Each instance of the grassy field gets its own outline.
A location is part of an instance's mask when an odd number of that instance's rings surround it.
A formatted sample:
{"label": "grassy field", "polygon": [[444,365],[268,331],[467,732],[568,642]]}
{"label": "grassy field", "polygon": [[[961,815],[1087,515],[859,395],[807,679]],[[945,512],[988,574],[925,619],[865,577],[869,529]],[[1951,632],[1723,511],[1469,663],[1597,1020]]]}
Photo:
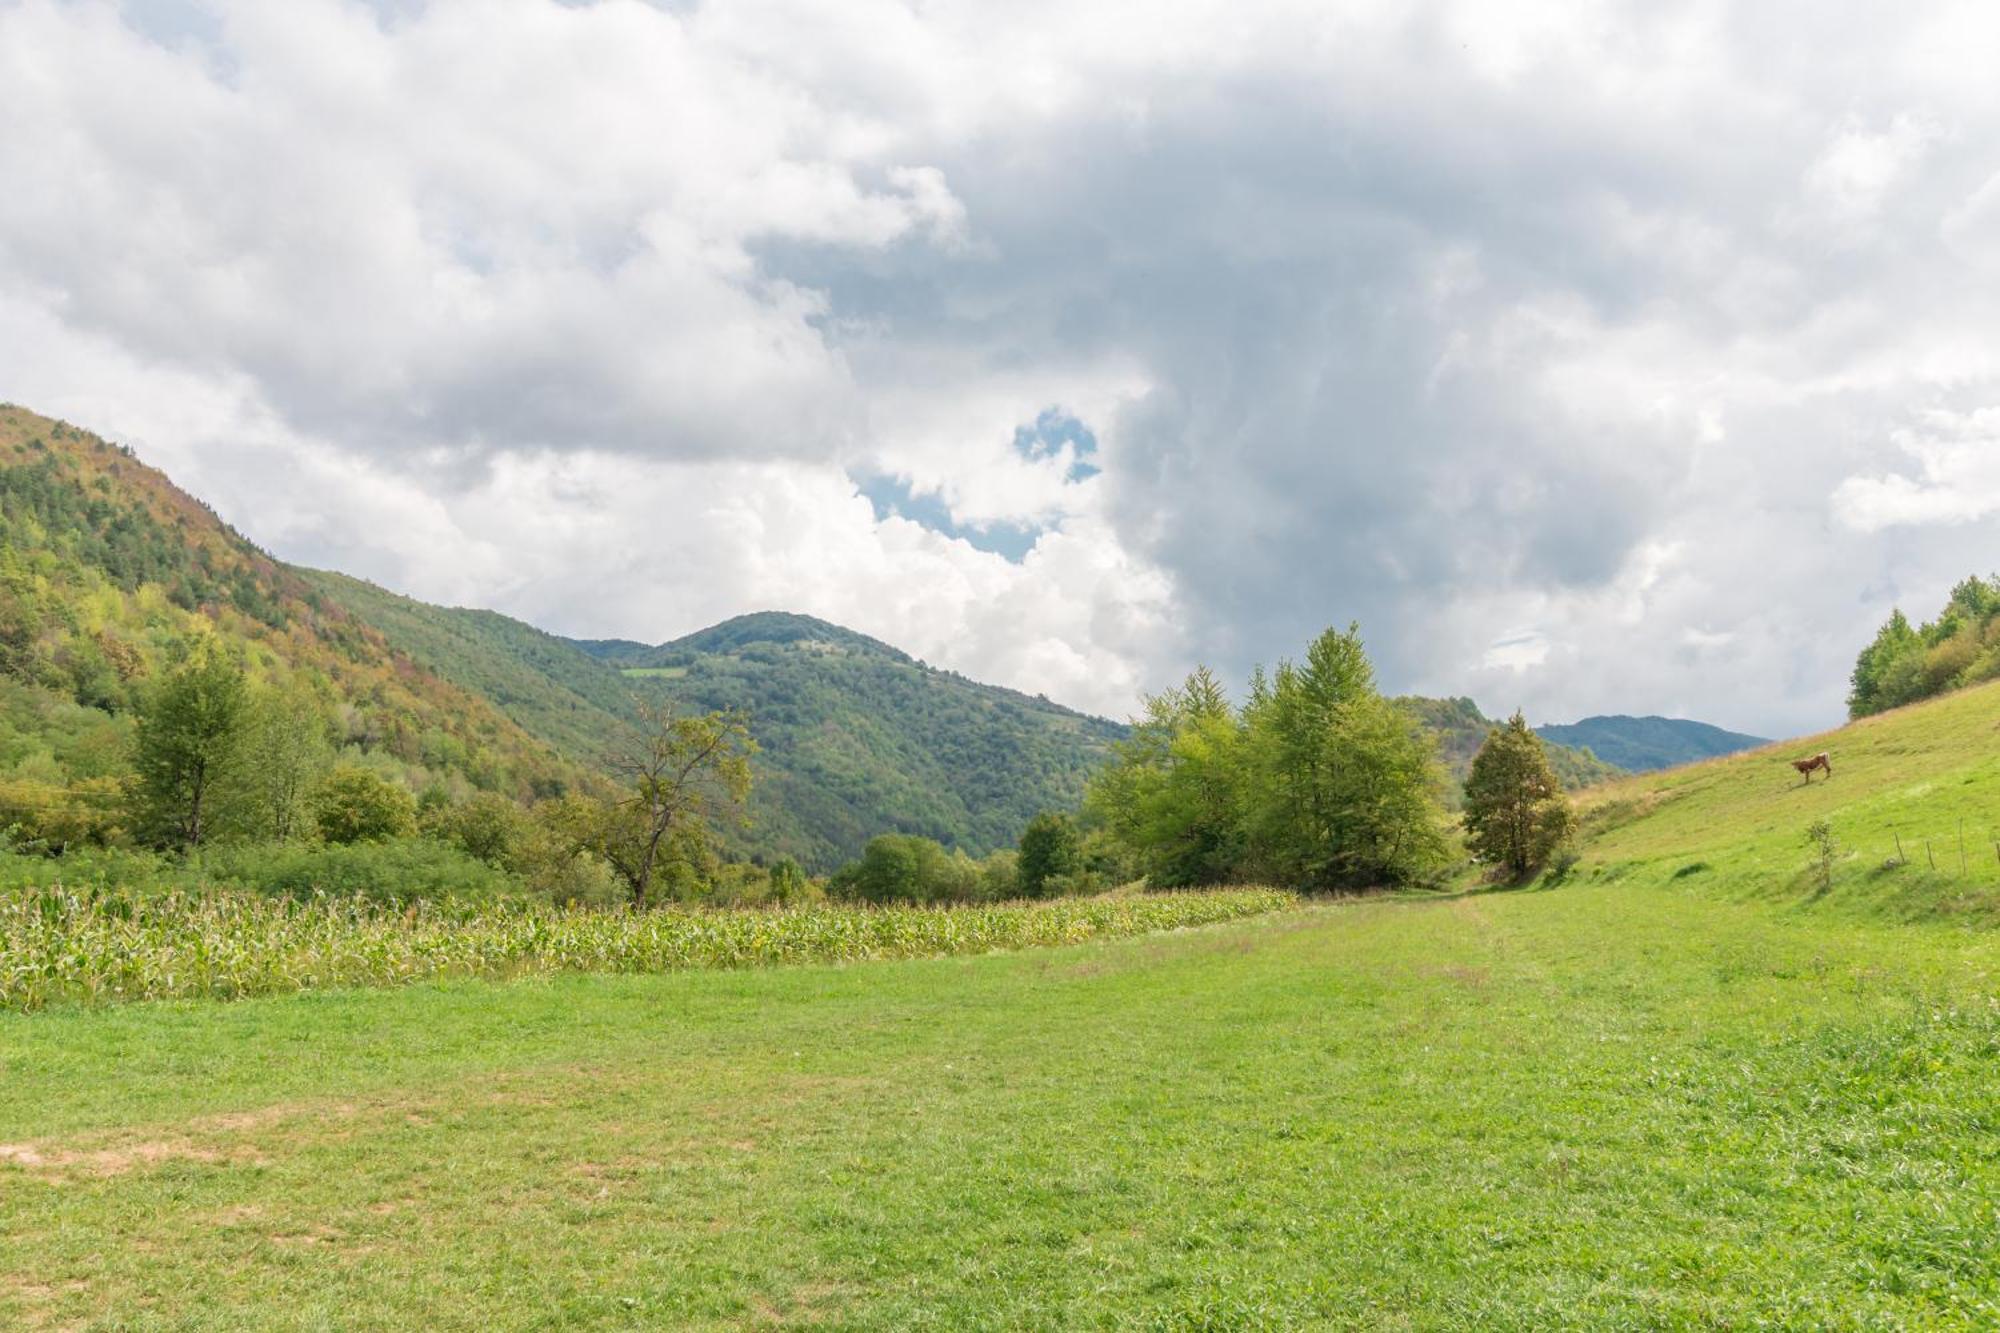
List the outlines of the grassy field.
{"label": "grassy field", "polygon": [[420,1308],[433,1328],[726,1326],[813,1322],[839,1327],[1748,1326],[1993,1326],[2000,1304],[2000,1033],[1994,936],[1722,903],[1693,889],[1588,885],[1436,902],[1336,905],[1180,934],[976,959],[337,992],[226,1004],[151,1004],[0,1018],[0,1322],[24,1327],[396,1328]]}
{"label": "grassy field", "polygon": [[[562,1328],[821,1326],[839,1328],[1992,1328],[2000,1321],[2000,935],[1985,929],[1996,873],[1883,867],[1872,838],[1891,824],[1932,838],[1980,815],[2000,695],[1976,691],[1796,749],[1834,748],[1836,778],[1805,791],[1770,753],[1628,783],[1593,799],[1594,843],[1566,881],[1511,892],[1323,905],[1175,933],[979,957],[644,976],[586,975],[0,1014],[0,1327],[141,1329]],[[1847,846],[1828,893],[1809,882],[1801,829],[1823,815]]]}

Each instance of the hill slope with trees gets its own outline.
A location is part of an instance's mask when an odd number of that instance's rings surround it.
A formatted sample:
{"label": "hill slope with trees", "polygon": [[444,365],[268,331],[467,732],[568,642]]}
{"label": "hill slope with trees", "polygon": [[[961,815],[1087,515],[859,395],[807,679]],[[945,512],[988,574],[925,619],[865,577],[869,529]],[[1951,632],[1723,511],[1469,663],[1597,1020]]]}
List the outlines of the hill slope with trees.
{"label": "hill slope with trees", "polygon": [[293,567],[269,556],[128,451],[69,425],[12,406],[0,408],[0,828],[80,821],[106,835],[133,746],[135,708],[150,684],[189,643],[213,638],[257,685],[304,691],[329,718],[341,760],[359,762],[418,795],[437,787],[458,799],[483,791],[523,801],[559,794],[597,777],[641,703],[671,702],[688,711],[740,710],[760,745],[749,827],[728,834],[735,852],[830,870],[881,832],[917,833],[977,854],[1010,844],[1037,811],[1071,807],[1123,726],[927,666],[886,644],[814,618],[771,613],[739,617],[667,644],[574,643],[495,612],[433,606],[340,574]]}
{"label": "hill slope with trees", "polygon": [[742,616],[665,644],[650,646],[621,641],[580,642],[575,646],[620,671],[632,689],[650,691],[694,710],[745,710],[760,748],[758,785],[752,795],[752,844],[760,851],[794,856],[809,867],[827,868],[857,855],[870,837],[883,833],[917,834],[978,855],[1011,844],[1038,811],[1075,807],[1089,778],[1127,728],[1032,696],[937,670],[878,640],[812,617],[766,611]]}
{"label": "hill slope with trees", "polygon": [[[1460,787],[1470,772],[1473,760],[1490,733],[1503,723],[1485,716],[1471,698],[1434,698],[1404,695],[1395,701],[1418,718],[1438,740],[1440,758],[1452,780],[1446,796],[1454,805],[1463,797]],[[1546,745],[1547,759],[1566,790],[1574,790],[1621,776],[1626,771],[1609,763],[1587,749],[1552,741]]]}
{"label": "hill slope with trees", "polygon": [[1768,743],[1768,739],[1730,731],[1701,722],[1653,716],[1610,715],[1590,717],[1573,724],[1536,726],[1535,731],[1547,741],[1589,752],[1603,762],[1629,772],[1649,772],[1753,749]]}

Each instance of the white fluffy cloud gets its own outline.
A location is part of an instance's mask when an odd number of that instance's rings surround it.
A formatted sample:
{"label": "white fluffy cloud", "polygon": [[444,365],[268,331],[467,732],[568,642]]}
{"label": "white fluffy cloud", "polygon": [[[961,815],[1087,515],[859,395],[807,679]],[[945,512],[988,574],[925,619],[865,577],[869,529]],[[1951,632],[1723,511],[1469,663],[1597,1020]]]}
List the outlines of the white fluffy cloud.
{"label": "white fluffy cloud", "polygon": [[[1459,693],[1554,721],[1596,710],[1685,712],[1751,730],[1803,729],[1835,718],[1851,653],[1898,598],[1922,613],[1958,575],[1992,565],[2000,309],[2000,96],[1984,60],[2000,24],[1983,5],[1825,6],[1222,3],[1030,4],[421,0],[18,0],[0,5],[0,394],[128,440],[281,555],[335,565],[422,596],[495,606],[570,633],[660,638],[759,606],[811,611],[886,637],[935,662],[1112,712],[1204,657],[1232,673],[1358,616],[1392,686]],[[888,477],[944,524],[878,512],[856,485]],[[1017,562],[958,538],[999,524],[1037,535]],[[1095,444],[1018,445],[1052,411]]]}

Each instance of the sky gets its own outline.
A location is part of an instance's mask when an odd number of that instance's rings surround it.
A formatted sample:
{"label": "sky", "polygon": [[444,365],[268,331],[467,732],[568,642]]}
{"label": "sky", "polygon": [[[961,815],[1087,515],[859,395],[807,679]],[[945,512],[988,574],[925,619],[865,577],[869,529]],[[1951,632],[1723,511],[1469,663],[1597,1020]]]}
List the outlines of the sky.
{"label": "sky", "polygon": [[1633,3],[1060,2],[385,0],[0,0],[0,396],[127,443],[272,552],[443,603],[489,606],[571,635],[660,641],[752,609],[805,611],[875,634],[935,664],[1119,717],[1202,662],[1230,677],[1299,652],[1318,630],[1359,621],[1384,685],[1559,723],[1597,712],[1669,713],[1772,736],[1836,724],[1854,655],[1895,604],[1926,618],[1958,578],[2000,565],[2000,5]]}

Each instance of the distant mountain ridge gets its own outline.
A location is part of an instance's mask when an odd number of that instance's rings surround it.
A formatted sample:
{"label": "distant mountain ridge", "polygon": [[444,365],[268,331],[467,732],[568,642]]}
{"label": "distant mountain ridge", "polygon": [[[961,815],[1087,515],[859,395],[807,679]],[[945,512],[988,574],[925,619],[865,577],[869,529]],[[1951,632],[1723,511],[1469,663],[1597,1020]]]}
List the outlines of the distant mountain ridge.
{"label": "distant mountain ridge", "polygon": [[1748,750],[1770,743],[1768,739],[1730,731],[1698,721],[1654,716],[1604,715],[1589,717],[1572,724],[1538,726],[1534,730],[1547,741],[1588,750],[1607,763],[1632,772],[1648,772]]}
{"label": "distant mountain ridge", "polygon": [[594,657],[622,668],[669,666],[691,655],[726,653],[757,643],[780,645],[804,644],[875,655],[897,662],[916,663],[910,655],[878,639],[813,616],[781,611],[761,611],[743,614],[662,644],[650,645],[627,640],[571,640],[577,647]]}
{"label": "distant mountain ridge", "polygon": [[[1456,806],[1462,798],[1460,788],[1481,745],[1498,722],[1485,716],[1471,698],[1434,698],[1408,695],[1397,700],[1438,738],[1440,758],[1453,782],[1447,793],[1449,803]],[[1550,764],[1566,790],[1574,790],[1622,776],[1624,772],[1583,747],[1553,742],[1546,745]]]}

